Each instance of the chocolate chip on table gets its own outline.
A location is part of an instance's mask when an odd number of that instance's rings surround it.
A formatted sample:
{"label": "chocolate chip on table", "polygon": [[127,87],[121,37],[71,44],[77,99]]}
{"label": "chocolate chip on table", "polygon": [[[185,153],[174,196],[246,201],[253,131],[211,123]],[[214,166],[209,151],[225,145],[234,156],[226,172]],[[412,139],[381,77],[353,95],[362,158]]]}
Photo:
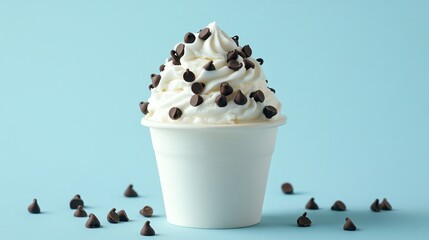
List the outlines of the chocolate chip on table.
{"label": "chocolate chip on table", "polygon": [[239,45],[239,36],[236,35],[232,37],[232,38],[238,47]]}
{"label": "chocolate chip on table", "polygon": [[119,219],[119,221],[124,222],[130,221],[129,220],[129,219],[125,211],[126,210],[121,210],[117,212]]}
{"label": "chocolate chip on table", "polygon": [[300,216],[297,220],[297,225],[300,227],[307,227],[311,226],[311,221],[307,216],[307,212],[304,212],[302,216]]}
{"label": "chocolate chip on table", "polygon": [[148,206],[144,206],[140,211],[140,214],[144,216],[145,217],[151,217],[153,215],[153,211],[152,207]]}
{"label": "chocolate chip on table", "polygon": [[82,205],[79,205],[77,209],[74,213],[74,217],[87,217],[87,214],[85,210],[84,210]]}
{"label": "chocolate chip on table", "polygon": [[227,100],[225,96],[224,95],[220,95],[216,97],[215,102],[219,107],[225,107],[227,104]]}
{"label": "chocolate chip on table", "polygon": [[351,219],[347,217],[345,220],[346,220],[346,222],[343,227],[344,230],[349,231],[355,231],[357,229],[355,225],[351,220]]}
{"label": "chocolate chip on table", "polygon": [[127,197],[138,197],[138,193],[133,189],[133,185],[131,184],[130,183],[124,192],[124,196]]}
{"label": "chocolate chip on table", "polygon": [[246,70],[250,69],[250,68],[254,69],[255,68],[255,64],[250,60],[248,59],[244,59],[243,61],[245,65]]}
{"label": "chocolate chip on table", "polygon": [[228,68],[230,68],[232,70],[236,71],[240,69],[240,68],[244,65],[236,60],[230,60],[228,64]]}
{"label": "chocolate chip on table", "polygon": [[101,226],[100,222],[96,216],[90,212],[89,217],[86,223],[85,222],[85,227],[90,228],[99,228]]}
{"label": "chocolate chip on table", "polygon": [[160,72],[164,71],[165,67],[165,64],[161,64],[159,68],[159,70]]}
{"label": "chocolate chip on table", "polygon": [[381,210],[380,204],[379,203],[379,199],[377,199],[371,204],[370,209],[374,212],[380,212]]}
{"label": "chocolate chip on table", "polygon": [[200,82],[194,82],[191,86],[191,88],[192,92],[196,94],[200,94],[203,90],[205,86],[205,84]]}
{"label": "chocolate chip on table", "polygon": [[256,61],[258,61],[260,65],[263,65],[264,61],[262,58],[257,58]]}
{"label": "chocolate chip on table", "polygon": [[114,208],[112,208],[107,215],[107,221],[111,223],[118,223],[119,221],[119,217],[117,213],[116,214],[116,209]]}
{"label": "chocolate chip on table", "polygon": [[263,110],[264,115],[269,119],[270,119],[276,115],[277,113],[277,109],[274,107],[270,105],[266,106],[265,106]]}
{"label": "chocolate chip on table", "polygon": [[307,203],[305,207],[307,209],[311,210],[315,210],[319,209],[318,205],[317,204],[314,199],[315,198],[311,198]]}
{"label": "chocolate chip on table", "polygon": [[140,232],[141,235],[146,236],[153,236],[155,235],[155,231],[154,230],[150,225],[150,221],[146,221],[143,227]]}
{"label": "chocolate chip on table", "polygon": [[209,61],[208,63],[203,66],[204,69],[208,71],[211,71],[216,70],[215,65],[214,67],[213,61]]}
{"label": "chocolate chip on table", "polygon": [[380,206],[381,210],[385,210],[388,211],[392,210],[392,206],[390,204],[385,197],[380,204]]}
{"label": "chocolate chip on table", "polygon": [[281,187],[281,188],[283,192],[283,193],[288,194],[293,194],[293,188],[292,184],[288,183],[288,182],[284,183],[283,183]]}
{"label": "chocolate chip on table", "polygon": [[183,43],[179,43],[181,44],[178,44],[175,50],[177,54],[177,56],[181,58],[184,54],[185,52],[185,45]]}
{"label": "chocolate chip on table", "polygon": [[227,54],[227,62],[231,61],[232,60],[236,60],[238,57],[238,51],[236,50],[231,50],[233,51],[229,51]]}
{"label": "chocolate chip on table", "polygon": [[83,208],[84,207],[84,203],[79,194],[78,194],[74,196],[70,201],[69,205],[71,209],[77,209],[80,204]]}
{"label": "chocolate chip on table", "polygon": [[252,50],[250,46],[248,45],[244,45],[246,46],[243,46],[241,50],[246,56],[246,57],[250,57],[252,54]]}
{"label": "chocolate chip on table", "polygon": [[253,92],[250,94],[250,98],[252,98],[256,101],[254,102],[262,102],[260,103],[264,102],[265,98],[265,97],[264,93],[260,90],[256,90],[258,91]]}
{"label": "chocolate chip on table", "polygon": [[195,79],[195,74],[191,71],[188,69],[186,69],[185,73],[183,75],[183,79],[187,82],[193,82]]}
{"label": "chocolate chip on table", "polygon": [[211,33],[209,28],[205,28],[203,29],[199,32],[199,36],[198,37],[203,40],[206,40],[209,36],[210,38]]}
{"label": "chocolate chip on table", "polygon": [[193,43],[195,40],[196,39],[194,34],[190,32],[189,32],[185,34],[184,38],[184,42],[190,44],[188,43]]}
{"label": "chocolate chip on table", "polygon": [[199,95],[196,94],[192,96],[190,100],[190,104],[195,107],[199,105],[203,102],[203,98]]}
{"label": "chocolate chip on table", "polygon": [[38,204],[37,199],[33,199],[33,201],[27,208],[27,209],[30,213],[37,214],[41,212],[40,209],[39,205]]}
{"label": "chocolate chip on table", "polygon": [[227,96],[231,94],[232,92],[233,94],[233,88],[226,82],[222,82],[220,86],[220,92],[223,96]]}
{"label": "chocolate chip on table", "polygon": [[180,61],[180,57],[175,50],[171,50],[170,53],[172,59],[173,65],[181,65]]}
{"label": "chocolate chip on table", "polygon": [[268,87],[268,89],[272,91],[274,93],[276,93],[275,89]]}
{"label": "chocolate chip on table", "polygon": [[152,85],[153,87],[157,87],[159,84],[161,80],[161,75],[157,74],[151,74]]}
{"label": "chocolate chip on table", "polygon": [[148,108],[149,102],[145,102],[141,101],[139,105],[140,105],[140,109],[142,113],[146,115],[148,112]]}
{"label": "chocolate chip on table", "polygon": [[243,94],[241,90],[238,90],[236,95],[234,99],[234,102],[239,105],[245,105],[247,102],[247,97]]}
{"label": "chocolate chip on table", "polygon": [[331,206],[331,210],[336,211],[346,211],[346,206],[342,201],[338,200]]}
{"label": "chocolate chip on table", "polygon": [[171,119],[175,120],[179,119],[182,115],[182,113],[181,109],[180,109],[176,107],[172,107],[169,111],[169,115]]}

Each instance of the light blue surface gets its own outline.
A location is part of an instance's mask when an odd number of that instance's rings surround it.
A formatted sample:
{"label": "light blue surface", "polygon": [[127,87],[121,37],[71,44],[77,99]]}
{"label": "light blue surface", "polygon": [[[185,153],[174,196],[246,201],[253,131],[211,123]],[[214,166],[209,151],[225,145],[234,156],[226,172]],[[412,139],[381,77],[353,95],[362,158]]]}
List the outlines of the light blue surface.
{"label": "light blue surface", "polygon": [[[163,1],[0,1],[0,203],[2,215],[0,219],[0,239],[141,239],[139,232],[145,220],[137,211],[145,205],[152,205],[157,216],[150,219],[159,239],[403,239],[425,239],[428,213],[429,105],[429,7],[428,1],[288,1],[273,3],[258,1],[167,2]],[[213,20],[230,35],[240,35],[240,42],[250,44],[256,57],[264,57],[264,69],[270,83],[283,103],[283,111],[290,120],[279,132],[277,148],[273,158],[267,189],[262,222],[255,227],[230,230],[203,230],[177,227],[166,223],[159,181],[148,129],[141,126],[138,102],[148,98],[149,77],[168,56],[169,50],[189,31],[197,31]],[[67,202],[78,192],[88,206],[87,211],[96,213],[104,228],[91,230],[84,227],[85,219],[73,218]],[[314,226],[308,228],[295,227],[296,218],[305,211],[304,206],[310,197],[315,197],[322,210],[308,212]],[[107,223],[106,214],[113,207],[126,210],[133,221],[114,225]],[[388,197],[395,210],[390,212],[372,213],[368,208],[375,198]],[[43,214],[33,216],[25,210],[34,197],[38,198]],[[143,197],[127,200],[121,195],[130,182]],[[349,211],[339,214],[328,209],[337,198],[347,203]],[[280,184],[286,181],[293,182],[297,194],[288,197],[280,192]],[[342,228],[345,216],[351,217],[360,230],[356,232],[344,232]]]}

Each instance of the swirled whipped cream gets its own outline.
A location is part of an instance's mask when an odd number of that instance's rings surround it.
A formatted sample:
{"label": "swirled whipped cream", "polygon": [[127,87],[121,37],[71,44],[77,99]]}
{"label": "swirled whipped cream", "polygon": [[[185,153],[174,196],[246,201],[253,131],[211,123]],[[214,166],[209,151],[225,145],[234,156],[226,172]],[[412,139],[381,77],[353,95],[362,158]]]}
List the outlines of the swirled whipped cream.
{"label": "swirled whipped cream", "polygon": [[200,124],[234,124],[260,122],[275,120],[280,114],[281,104],[276,97],[273,89],[268,87],[266,79],[261,67],[263,60],[259,58],[255,60],[252,56],[252,50],[249,45],[239,46],[238,36],[231,37],[221,30],[213,21],[198,33],[186,33],[183,42],[177,44],[170,53],[171,57],[166,62],[160,66],[160,73],[151,75],[152,82],[149,87],[151,94],[148,101],[139,103],[141,110],[145,115],[145,119],[158,122]]}

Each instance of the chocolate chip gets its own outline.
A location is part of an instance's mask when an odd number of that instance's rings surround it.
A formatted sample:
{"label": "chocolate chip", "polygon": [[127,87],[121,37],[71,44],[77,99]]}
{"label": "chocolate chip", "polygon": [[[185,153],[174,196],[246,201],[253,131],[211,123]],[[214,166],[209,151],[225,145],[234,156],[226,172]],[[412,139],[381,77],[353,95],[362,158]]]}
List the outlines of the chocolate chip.
{"label": "chocolate chip", "polygon": [[224,95],[220,95],[216,97],[215,102],[219,107],[225,107],[227,104],[227,100],[225,96]]}
{"label": "chocolate chip", "polygon": [[252,98],[256,101],[254,102],[262,102],[260,103],[264,102],[265,98],[264,94],[261,90],[257,90],[257,91],[251,93],[250,96]]}
{"label": "chocolate chip", "polygon": [[199,95],[193,95],[190,100],[190,104],[195,107],[199,105],[203,102],[203,98]]}
{"label": "chocolate chip", "polygon": [[221,82],[220,88],[220,92],[223,96],[227,96],[231,94],[232,92],[233,94],[233,89],[227,82],[223,82],[222,84]]}
{"label": "chocolate chip", "polygon": [[195,35],[193,33],[189,32],[185,34],[184,38],[184,42],[187,43],[193,43],[195,40]]}
{"label": "chocolate chip", "polygon": [[178,44],[175,50],[179,58],[180,56],[180,58],[184,55],[185,51],[185,45],[181,43],[179,44]]}
{"label": "chocolate chip", "polygon": [[149,91],[151,91],[154,87],[151,83],[148,87]]}
{"label": "chocolate chip", "polygon": [[370,209],[375,212],[380,212],[381,210],[380,204],[379,203],[379,199],[377,199],[371,204]]}
{"label": "chocolate chip", "polygon": [[151,74],[152,85],[153,87],[157,87],[159,84],[161,79],[161,75],[157,74]]}
{"label": "chocolate chip", "polygon": [[293,186],[289,183],[288,182],[283,184],[282,184],[281,188],[283,192],[283,193],[288,194],[293,194]]}
{"label": "chocolate chip", "polygon": [[175,120],[179,119],[182,115],[182,113],[181,109],[180,109],[176,107],[172,107],[169,111],[169,115],[171,119]]}
{"label": "chocolate chip", "polygon": [[138,196],[137,192],[133,189],[133,185],[131,183],[126,189],[124,192],[124,196],[127,197],[138,197]]}
{"label": "chocolate chip", "polygon": [[311,221],[307,216],[307,212],[304,212],[302,216],[300,216],[297,220],[297,225],[300,227],[307,227],[311,226]]}
{"label": "chocolate chip", "polygon": [[230,60],[228,64],[228,68],[230,68],[232,70],[236,71],[240,69],[243,65],[243,64],[235,60]]}
{"label": "chocolate chip", "polygon": [[82,205],[79,205],[77,209],[74,213],[74,217],[87,217],[87,214],[85,210],[84,210]]}
{"label": "chocolate chip", "polygon": [[269,119],[270,119],[277,114],[277,109],[274,107],[270,105],[266,106],[265,107],[263,110],[264,115]]}
{"label": "chocolate chip", "polygon": [[344,230],[349,231],[355,231],[357,229],[353,222],[352,222],[350,218],[347,217],[345,220],[346,220],[346,222],[343,227]]}
{"label": "chocolate chip", "polygon": [[211,71],[216,70],[215,65],[214,67],[213,61],[209,61],[208,63],[203,66],[204,69],[208,71]]}
{"label": "chocolate chip", "polygon": [[90,212],[89,217],[86,223],[85,222],[85,227],[90,228],[99,228],[101,226],[100,222],[96,216]]}
{"label": "chocolate chip", "polygon": [[202,29],[199,33],[199,38],[203,40],[206,40],[209,36],[210,38],[211,33],[209,28],[206,28]]}
{"label": "chocolate chip", "polygon": [[153,236],[155,235],[155,231],[154,230],[150,225],[150,221],[146,221],[142,229],[141,230],[140,234],[144,236]]}
{"label": "chocolate chip", "polygon": [[262,58],[257,58],[256,61],[258,61],[260,65],[263,65],[264,61]]}
{"label": "chocolate chip", "polygon": [[392,206],[390,204],[385,197],[382,202],[381,201],[380,206],[381,210],[385,210],[387,211],[392,210]]}
{"label": "chocolate chip", "polygon": [[340,200],[336,201],[331,207],[331,210],[336,211],[346,211],[346,205],[341,201]]}
{"label": "chocolate chip", "polygon": [[116,214],[116,209],[114,208],[112,208],[107,215],[107,221],[111,223],[118,223],[119,221],[119,217],[117,213]]}
{"label": "chocolate chip", "polygon": [[250,60],[248,59],[244,59],[243,61],[245,65],[246,70],[248,70],[250,68],[254,69],[255,68],[255,64]]}
{"label": "chocolate chip", "polygon": [[232,37],[232,38],[238,47],[239,45],[239,36],[236,35]]}
{"label": "chocolate chip", "polygon": [[267,84],[268,82],[267,78],[266,80],[265,80]]}
{"label": "chocolate chip", "polygon": [[195,80],[195,76],[193,72],[192,72],[188,69],[186,69],[186,71],[183,75],[183,79],[187,82],[193,82]]}
{"label": "chocolate chip", "polygon": [[242,57],[242,58],[246,58],[246,56],[241,50],[237,50],[238,55]]}
{"label": "chocolate chip", "polygon": [[146,115],[148,112],[148,108],[149,102],[145,102],[141,101],[139,105],[140,105],[140,109],[142,113]]}
{"label": "chocolate chip", "polygon": [[241,50],[246,56],[246,57],[250,57],[252,54],[252,50],[249,45],[244,45],[246,46],[243,46]]}
{"label": "chocolate chip", "polygon": [[77,209],[79,205],[84,206],[84,203],[79,194],[78,194],[74,196],[70,201],[69,205],[71,209]]}
{"label": "chocolate chip", "polygon": [[146,217],[151,217],[153,215],[153,211],[152,207],[148,206],[145,206],[140,210],[140,214]]}
{"label": "chocolate chip", "polygon": [[181,65],[180,61],[180,57],[176,51],[175,50],[171,50],[170,53],[173,63],[173,65]]}
{"label": "chocolate chip", "polygon": [[319,208],[315,201],[314,202],[314,198],[311,198],[307,203],[305,207],[306,209],[315,210],[319,209]]}
{"label": "chocolate chip", "polygon": [[41,212],[40,209],[40,208],[37,202],[37,199],[33,199],[33,202],[29,205],[27,209],[30,213],[37,214]]}
{"label": "chocolate chip", "polygon": [[200,94],[203,90],[205,86],[205,84],[200,82],[194,82],[193,84],[192,82],[191,88],[192,92],[196,94]]}
{"label": "chocolate chip", "polygon": [[237,50],[233,50],[227,53],[227,62],[231,61],[232,60],[236,60],[238,57],[238,52]]}
{"label": "chocolate chip", "polygon": [[272,91],[274,93],[276,93],[275,89],[268,87],[268,89]]}
{"label": "chocolate chip", "polygon": [[125,211],[126,210],[121,210],[117,212],[119,219],[119,221],[125,222],[129,221],[129,219]]}
{"label": "chocolate chip", "polygon": [[239,105],[245,105],[247,102],[247,97],[243,94],[241,90],[238,90],[236,95],[234,99],[234,102]]}
{"label": "chocolate chip", "polygon": [[160,65],[159,70],[160,72],[164,71],[165,67],[165,64],[161,64],[163,65]]}

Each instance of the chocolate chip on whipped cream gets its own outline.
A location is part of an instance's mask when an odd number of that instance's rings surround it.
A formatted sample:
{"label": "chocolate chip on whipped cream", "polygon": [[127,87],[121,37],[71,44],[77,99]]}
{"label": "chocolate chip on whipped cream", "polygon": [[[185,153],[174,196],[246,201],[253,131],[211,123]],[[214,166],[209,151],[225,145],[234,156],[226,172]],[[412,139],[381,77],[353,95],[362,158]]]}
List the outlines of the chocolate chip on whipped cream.
{"label": "chocolate chip on whipped cream", "polygon": [[264,61],[262,58],[257,58],[256,61],[258,61],[260,65],[263,65]]}
{"label": "chocolate chip on whipped cream", "polygon": [[192,96],[190,100],[190,104],[195,107],[199,105],[203,102],[203,98],[199,95],[196,94]]}
{"label": "chocolate chip on whipped cream", "polygon": [[185,45],[183,43],[179,43],[181,44],[178,44],[175,50],[179,58],[183,56],[185,52]]}
{"label": "chocolate chip on whipped cream", "polygon": [[181,65],[180,58],[180,57],[175,50],[171,50],[170,53],[172,60],[173,65]]}
{"label": "chocolate chip on whipped cream", "polygon": [[227,100],[225,96],[224,95],[221,95],[217,96],[215,100],[216,104],[220,107],[225,107],[227,104]]}
{"label": "chocolate chip on whipped cream", "polygon": [[158,86],[160,82],[161,78],[161,75],[155,74],[151,74],[152,85],[154,88]]}
{"label": "chocolate chip on whipped cream", "polygon": [[203,66],[204,69],[208,71],[212,71],[216,70],[215,65],[214,67],[213,61],[209,61],[208,63]]}
{"label": "chocolate chip on whipped cream", "polygon": [[164,71],[165,67],[165,64],[161,64],[159,68],[159,70],[160,72]]}
{"label": "chocolate chip on whipped cream", "polygon": [[268,89],[274,93],[276,93],[276,90],[273,88],[268,87]]}
{"label": "chocolate chip on whipped cream", "polygon": [[224,83],[221,83],[220,87],[220,91],[221,95],[226,96],[231,95],[229,94],[233,93],[233,88],[226,82],[222,82]]}
{"label": "chocolate chip on whipped cream", "polygon": [[195,40],[196,39],[194,34],[190,32],[189,32],[185,34],[184,38],[184,42],[189,44],[194,42]]}
{"label": "chocolate chip on whipped cream", "polygon": [[205,27],[207,28],[202,29],[199,33],[199,38],[203,40],[206,40],[209,36],[210,38],[211,33],[209,28]]}
{"label": "chocolate chip on whipped cream", "polygon": [[191,85],[191,89],[193,93],[198,94],[202,93],[203,89],[204,89],[205,85],[204,83],[196,82],[195,82]]}
{"label": "chocolate chip on whipped cream", "polygon": [[188,69],[186,69],[185,73],[183,75],[183,79],[187,82],[193,82],[195,79],[195,74]]}
{"label": "chocolate chip on whipped cream", "polygon": [[231,60],[230,62],[229,60],[228,67],[229,68],[232,70],[236,71],[240,69],[240,68],[244,65],[236,60]]}
{"label": "chocolate chip on whipped cream", "polygon": [[264,93],[260,90],[256,90],[258,91],[253,92],[250,94],[250,98],[252,98],[257,102],[262,102],[260,103],[264,102],[265,98],[265,97]]}
{"label": "chocolate chip on whipped cream", "polygon": [[227,53],[227,62],[229,62],[231,60],[236,60],[238,57],[238,52],[235,48],[235,50],[233,50]]}
{"label": "chocolate chip on whipped cream", "polygon": [[246,70],[250,69],[250,68],[254,69],[255,68],[255,64],[250,60],[248,59],[244,59],[243,61],[245,65]]}
{"label": "chocolate chip on whipped cream", "polygon": [[181,109],[177,108],[178,107],[174,107],[170,109],[169,114],[170,118],[174,120],[175,120],[179,119],[182,115],[182,113]]}
{"label": "chocolate chip on whipped cream", "polygon": [[234,99],[234,102],[239,105],[243,105],[247,103],[247,97],[243,94],[241,90],[238,90],[236,95]]}
{"label": "chocolate chip on whipped cream", "polygon": [[266,106],[263,110],[263,112],[266,117],[266,118],[270,119],[276,115],[277,113],[277,109],[275,107],[268,105],[270,106]]}
{"label": "chocolate chip on whipped cream", "polygon": [[252,54],[252,50],[250,46],[248,45],[244,45],[246,46],[243,46],[241,50],[246,56],[246,57],[250,57]]}
{"label": "chocolate chip on whipped cream", "polygon": [[239,37],[240,36],[236,35],[232,37],[232,40],[237,44],[235,45],[239,46]]}

